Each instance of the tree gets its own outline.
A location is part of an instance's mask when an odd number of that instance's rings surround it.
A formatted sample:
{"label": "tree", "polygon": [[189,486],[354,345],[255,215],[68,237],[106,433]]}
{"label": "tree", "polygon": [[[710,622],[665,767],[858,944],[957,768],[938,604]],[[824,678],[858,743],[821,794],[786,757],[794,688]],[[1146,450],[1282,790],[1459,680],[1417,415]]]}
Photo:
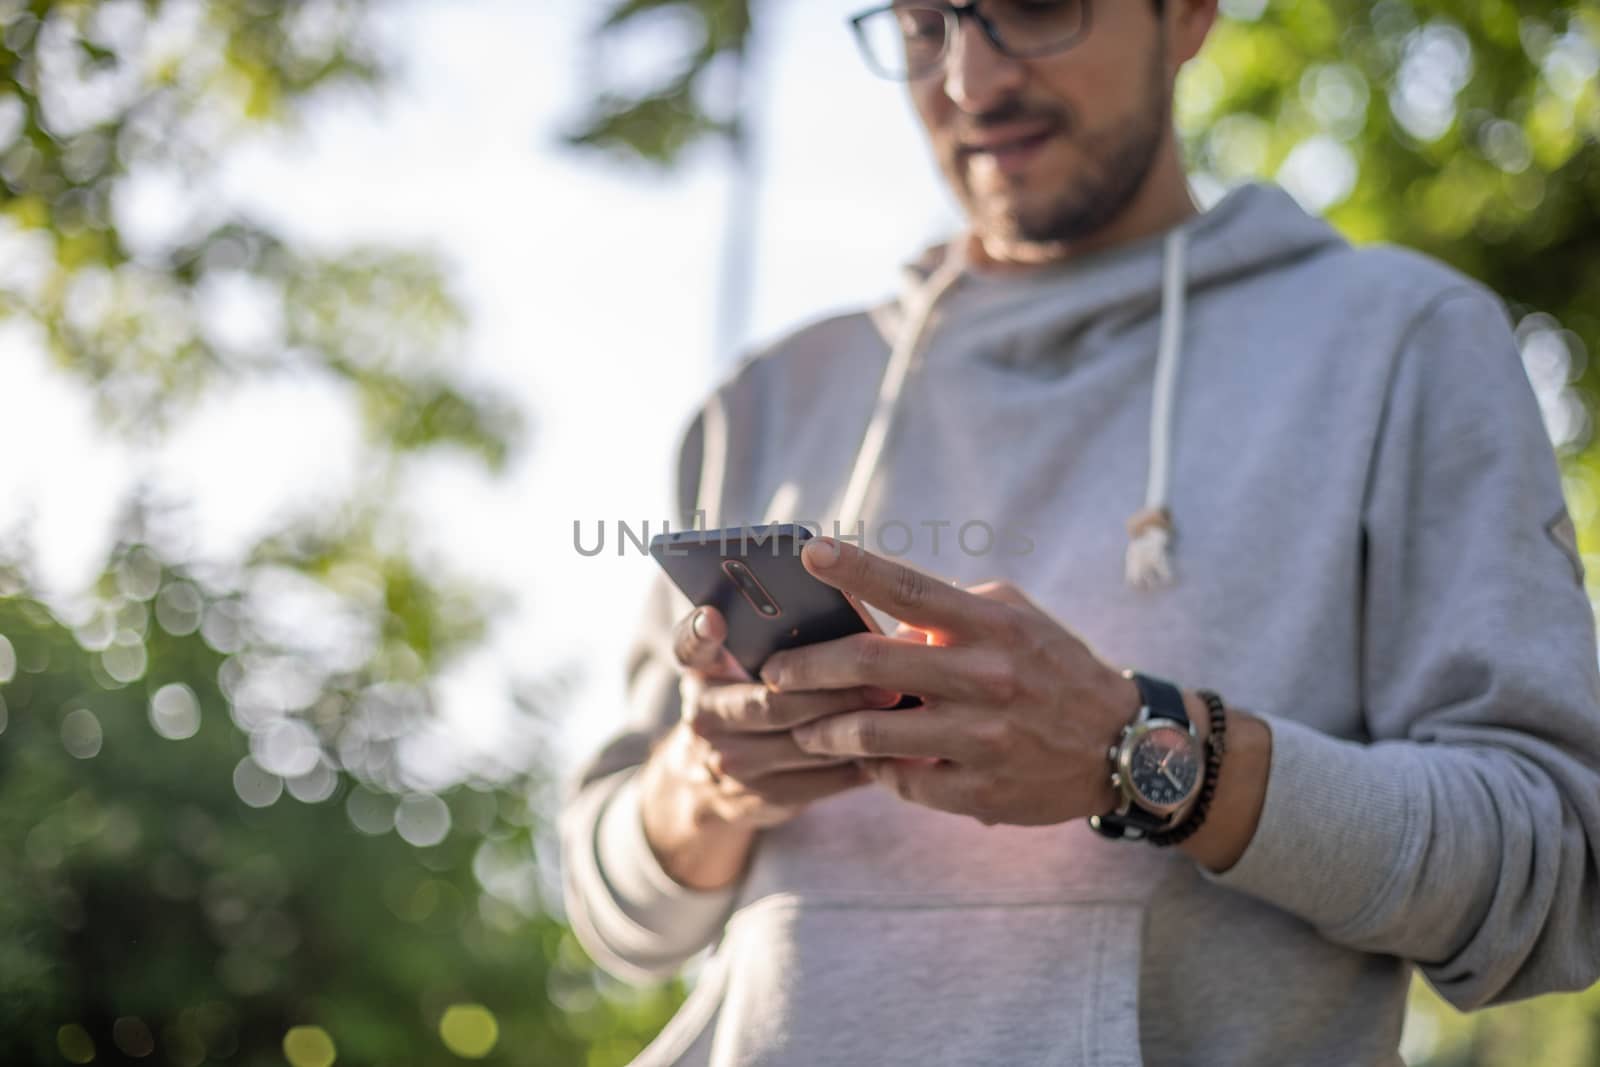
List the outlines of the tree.
{"label": "tree", "polygon": [[[1483,281],[1505,297],[1518,325],[1526,363],[1566,470],[1568,495],[1586,554],[1600,549],[1600,449],[1590,432],[1600,384],[1587,359],[1600,349],[1600,31],[1596,5],[1498,0],[1222,0],[1224,16],[1205,49],[1180,79],[1177,118],[1192,176],[1202,186],[1250,178],[1277,178],[1357,242],[1383,240],[1418,248]],[[668,167],[702,139],[728,136],[726,117],[707,110],[698,91],[737,50],[763,9],[747,0],[614,0],[597,25],[602,41],[668,12],[699,27],[694,47],[666,64],[674,72],[664,84],[629,93],[603,92],[573,142]],[[1414,1000],[1415,1057],[1431,1064],[1600,1064],[1600,990],[1459,1017],[1419,984]],[[1600,600],[1600,565],[1589,565],[1591,600]]]}
{"label": "tree", "polygon": [[[748,0],[625,0],[612,6],[597,25],[592,45],[598,59],[613,39],[650,31],[652,24],[670,18],[689,23],[695,44],[688,54],[669,61],[673,70],[664,83],[633,91],[619,90],[595,79],[588,111],[564,137],[569,146],[660,169],[675,167],[686,152],[702,141],[720,141],[728,153],[730,180],[718,308],[717,351],[726,357],[740,345],[748,314],[755,261],[759,178],[755,162],[752,88],[758,78],[752,46],[752,19]],[[595,70],[608,69],[609,64],[597,60]]]}
{"label": "tree", "polygon": [[[497,472],[520,443],[524,417],[451,367],[464,321],[441,269],[424,254],[383,246],[314,251],[204,195],[206,180],[236,141],[262,126],[293,121],[311,100],[333,92],[378,92],[387,72],[369,40],[366,0],[216,0],[202,5],[163,0],[0,1],[0,325],[94,395],[105,427],[136,453],[161,440],[206,396],[278,377],[317,381],[346,402],[365,428],[367,484],[341,506],[287,520],[232,564],[186,556],[183,506],[152,481],[129,494],[118,542],[96,586],[79,597],[40,588],[25,528],[0,549],[0,1063],[111,1061],[266,1064],[510,1062],[620,1062],[660,1018],[659,997],[603,1001],[538,891],[535,845],[546,784],[538,762],[484,768],[445,788],[420,783],[401,757],[403,741],[433,717],[438,673],[480,641],[499,604],[483,583],[416,552],[387,502],[418,454],[450,447]],[[123,201],[133,181],[160,171],[191,193],[166,231],[131,225]],[[207,312],[221,290],[247,296],[261,327],[247,333],[221,328]],[[516,695],[533,738],[556,691],[529,681]]]}

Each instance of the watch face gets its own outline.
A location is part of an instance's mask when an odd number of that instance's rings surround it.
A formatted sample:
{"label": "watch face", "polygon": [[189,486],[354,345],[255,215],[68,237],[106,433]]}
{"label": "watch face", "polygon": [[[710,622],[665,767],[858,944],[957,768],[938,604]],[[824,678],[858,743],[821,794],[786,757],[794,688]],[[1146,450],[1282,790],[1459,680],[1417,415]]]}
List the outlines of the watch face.
{"label": "watch face", "polygon": [[1192,737],[1185,731],[1174,727],[1153,729],[1138,739],[1130,754],[1131,784],[1142,805],[1160,812],[1169,812],[1179,807],[1194,791],[1201,776],[1201,766]]}

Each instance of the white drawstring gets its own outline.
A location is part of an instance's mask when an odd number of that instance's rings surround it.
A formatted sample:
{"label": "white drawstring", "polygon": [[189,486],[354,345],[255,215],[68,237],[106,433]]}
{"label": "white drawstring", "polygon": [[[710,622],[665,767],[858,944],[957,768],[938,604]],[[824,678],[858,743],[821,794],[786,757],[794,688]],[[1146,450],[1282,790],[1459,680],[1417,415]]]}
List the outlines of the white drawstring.
{"label": "white drawstring", "polygon": [[[1144,507],[1127,521],[1130,539],[1125,558],[1125,580],[1132,587],[1146,589],[1172,581],[1171,553],[1173,528],[1168,505],[1174,399],[1181,357],[1185,309],[1186,231],[1181,227],[1171,230],[1165,240],[1159,345],[1154,379],[1150,434],[1150,455]],[[890,434],[904,386],[930,326],[933,310],[965,272],[965,240],[951,241],[945,261],[932,276],[893,346],[872,416],[859,449],[837,515],[840,530],[848,535],[861,519],[865,499]]]}
{"label": "white drawstring", "polygon": [[1172,581],[1171,555],[1172,523],[1167,504],[1173,417],[1173,400],[1181,357],[1185,294],[1186,231],[1180,227],[1170,231],[1165,242],[1160,338],[1154,382],[1150,431],[1150,454],[1145,505],[1127,521],[1130,538],[1125,561],[1125,579],[1132,587],[1146,589]]}
{"label": "white drawstring", "polygon": [[965,272],[965,238],[950,241],[945,259],[921,292],[920,299],[892,348],[873,413],[859,450],[837,514],[840,532],[849,537],[861,517],[867,493],[886,444],[906,381],[937,304]]}

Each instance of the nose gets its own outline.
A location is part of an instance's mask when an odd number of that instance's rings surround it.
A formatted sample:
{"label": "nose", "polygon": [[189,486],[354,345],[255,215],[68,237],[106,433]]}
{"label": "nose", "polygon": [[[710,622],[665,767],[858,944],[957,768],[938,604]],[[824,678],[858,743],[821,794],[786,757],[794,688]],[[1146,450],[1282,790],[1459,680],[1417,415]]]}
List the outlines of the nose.
{"label": "nose", "polygon": [[944,88],[949,99],[965,113],[979,114],[990,111],[1019,89],[1024,75],[1022,62],[999,53],[985,35],[976,18],[957,19],[958,29],[948,47],[944,62]]}

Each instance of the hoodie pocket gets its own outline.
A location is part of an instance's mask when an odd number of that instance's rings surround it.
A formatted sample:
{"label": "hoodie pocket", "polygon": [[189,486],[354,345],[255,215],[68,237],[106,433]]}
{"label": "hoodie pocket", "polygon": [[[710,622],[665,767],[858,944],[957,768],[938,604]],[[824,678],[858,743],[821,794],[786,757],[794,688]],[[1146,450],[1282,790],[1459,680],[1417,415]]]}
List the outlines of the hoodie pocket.
{"label": "hoodie pocket", "polygon": [[1142,910],[1124,901],[981,901],[948,899],[820,900],[779,893],[751,903],[732,916],[725,937],[689,999],[633,1067],[810,1067],[817,1064],[944,1065],[997,1064],[1060,1067],[1139,1067],[1138,991]]}

